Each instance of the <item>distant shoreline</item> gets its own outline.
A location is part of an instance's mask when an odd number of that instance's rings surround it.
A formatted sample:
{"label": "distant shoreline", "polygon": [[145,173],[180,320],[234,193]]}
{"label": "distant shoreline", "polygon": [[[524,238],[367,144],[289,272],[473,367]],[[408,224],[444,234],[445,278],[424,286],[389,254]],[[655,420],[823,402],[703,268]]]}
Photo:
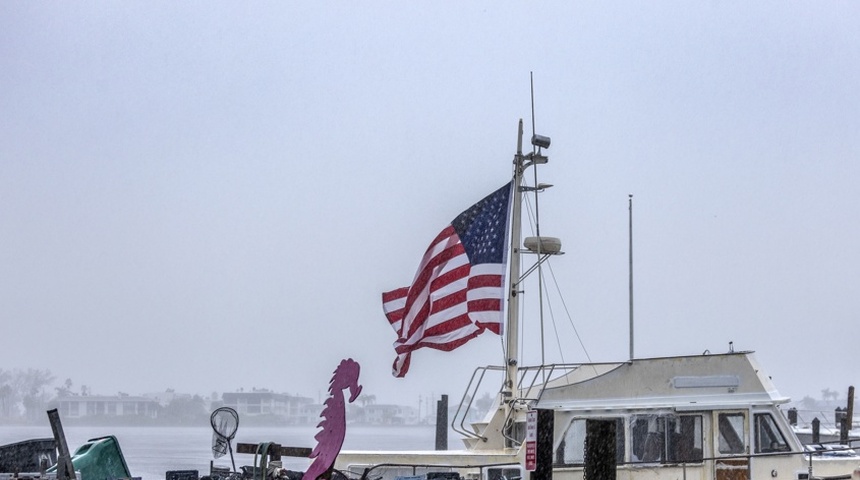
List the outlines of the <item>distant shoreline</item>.
{"label": "distant shoreline", "polygon": [[[61,419],[63,427],[146,427],[161,428],[165,427],[176,428],[199,427],[211,428],[209,418],[207,415],[191,421],[177,422],[173,419],[158,419],[135,417],[90,417],[66,419]],[[240,426],[252,428],[257,427],[279,427],[316,428],[318,422],[308,423],[300,423],[288,422],[282,419],[276,419],[252,417],[240,419]],[[435,429],[435,424],[428,423],[414,424],[385,424],[347,421],[348,426],[357,427],[388,428],[393,429],[426,427]],[[22,420],[10,421],[5,420],[0,421],[0,428],[7,427],[50,427],[47,418],[39,421],[26,421]]]}

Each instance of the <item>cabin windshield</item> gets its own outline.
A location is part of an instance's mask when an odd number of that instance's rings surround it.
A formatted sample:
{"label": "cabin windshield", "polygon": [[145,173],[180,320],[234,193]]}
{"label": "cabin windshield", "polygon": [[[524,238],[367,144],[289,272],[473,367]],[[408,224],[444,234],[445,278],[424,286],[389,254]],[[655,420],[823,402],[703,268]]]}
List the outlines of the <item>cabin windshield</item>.
{"label": "cabin windshield", "polygon": [[755,434],[756,442],[755,449],[756,453],[765,453],[789,451],[790,449],[785,437],[779,429],[774,419],[770,413],[755,414]]}

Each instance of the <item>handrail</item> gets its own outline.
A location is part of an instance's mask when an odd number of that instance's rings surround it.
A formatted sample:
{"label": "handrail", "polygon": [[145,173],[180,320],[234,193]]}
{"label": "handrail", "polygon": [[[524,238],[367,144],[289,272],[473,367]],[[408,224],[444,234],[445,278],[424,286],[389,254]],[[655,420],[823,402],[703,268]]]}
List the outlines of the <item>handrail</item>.
{"label": "handrail", "polygon": [[[508,409],[504,421],[503,436],[514,445],[518,445],[522,442],[506,433],[512,429],[507,428],[513,420],[514,412],[518,410],[515,406],[519,405],[520,409],[527,408],[537,403],[547,385],[556,379],[571,371],[581,367],[581,364],[549,364],[534,366],[526,366],[518,368],[518,378],[515,391],[516,398],[504,399],[513,407]],[[469,430],[465,425],[481,384],[487,372],[492,371],[506,372],[506,367],[495,365],[490,365],[476,368],[473,373],[461,399],[451,424],[452,429],[465,437],[487,442],[487,437]],[[559,371],[563,372],[557,378],[553,376]],[[500,396],[503,391],[501,387],[498,392]],[[527,382],[527,376],[532,375]]]}
{"label": "handrail", "polygon": [[[479,387],[488,370],[492,370],[505,371],[505,368],[500,366],[487,366],[483,367],[479,367],[475,369],[466,388],[453,418],[451,427],[456,432],[467,437],[475,439],[479,439],[486,442],[487,438],[474,432],[468,431],[464,424],[470,411]],[[460,417],[459,428],[457,428],[457,418]],[[476,376],[480,371],[480,375],[476,381]],[[468,397],[468,405],[464,407]],[[462,417],[460,415],[462,410]]]}

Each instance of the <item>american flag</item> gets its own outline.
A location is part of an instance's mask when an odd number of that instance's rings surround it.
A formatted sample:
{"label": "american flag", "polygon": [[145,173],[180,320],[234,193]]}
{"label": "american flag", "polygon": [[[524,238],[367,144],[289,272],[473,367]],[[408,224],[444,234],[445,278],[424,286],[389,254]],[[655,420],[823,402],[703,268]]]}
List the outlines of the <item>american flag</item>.
{"label": "american flag", "polygon": [[398,338],[393,344],[397,355],[393,365],[393,376],[402,378],[408,371],[412,352],[422,346],[450,352],[486,330],[501,334],[505,295],[505,272],[507,264],[507,243],[512,182],[509,182],[459,215],[437,235],[424,254],[412,284],[383,294],[383,309]]}

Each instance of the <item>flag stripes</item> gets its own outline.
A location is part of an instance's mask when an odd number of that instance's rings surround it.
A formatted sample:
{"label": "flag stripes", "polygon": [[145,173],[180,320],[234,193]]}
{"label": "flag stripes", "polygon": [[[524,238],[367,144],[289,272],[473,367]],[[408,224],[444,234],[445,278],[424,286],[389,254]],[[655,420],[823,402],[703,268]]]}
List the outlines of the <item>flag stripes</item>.
{"label": "flag stripes", "polygon": [[[501,330],[506,262],[507,257],[504,245],[507,238],[508,215],[511,184],[507,184],[466,211],[440,232],[426,250],[411,286],[382,293],[383,309],[390,324],[398,336],[394,346],[398,356],[393,365],[393,375],[403,377],[409,369],[411,351],[426,347],[446,351],[455,349],[486,330],[499,334]],[[480,252],[481,260],[470,259],[468,252]],[[466,234],[467,244],[463,243],[462,234]]]}

